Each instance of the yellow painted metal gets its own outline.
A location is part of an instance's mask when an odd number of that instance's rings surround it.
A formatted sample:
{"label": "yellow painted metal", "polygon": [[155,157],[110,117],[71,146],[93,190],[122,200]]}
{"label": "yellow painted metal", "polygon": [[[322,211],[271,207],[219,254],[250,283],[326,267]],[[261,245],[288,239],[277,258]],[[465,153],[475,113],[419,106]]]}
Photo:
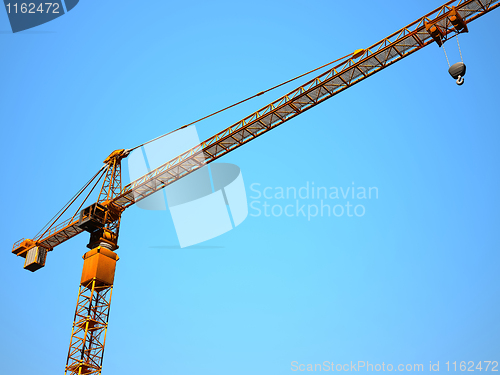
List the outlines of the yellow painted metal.
{"label": "yellow painted metal", "polygon": [[365,50],[363,49],[358,49],[354,51],[352,58],[355,59],[359,58],[360,57],[364,54]]}
{"label": "yellow painted metal", "polygon": [[114,276],[116,267],[116,263],[119,258],[117,254],[110,250],[99,245],[98,247],[86,253],[83,257],[84,263],[81,280],[81,285],[85,285],[94,279],[103,285],[112,285],[114,281]]}
{"label": "yellow painted metal", "polygon": [[114,207],[110,202],[121,189],[121,161],[123,150],[110,154],[109,166],[99,197],[99,202],[106,202],[107,211],[104,227],[92,233],[89,245],[95,246],[83,256],[84,262],[78,297],[66,366],[66,375],[88,375],[101,374],[103,357],[116,264],[119,259],[118,255],[110,249],[116,250],[122,210]]}
{"label": "yellow painted metal", "polygon": [[125,150],[124,149],[120,149],[112,152],[104,161],[105,164],[110,164],[113,160],[117,159],[123,154]]}
{"label": "yellow painted metal", "polygon": [[22,239],[15,244],[13,249],[12,252],[17,255],[19,256],[26,257],[27,252],[32,248],[36,246],[36,242],[30,239]]}
{"label": "yellow painted metal", "polygon": [[84,254],[84,264],[72,331],[65,372],[66,375],[82,375],[101,374],[103,357],[108,323],[116,262],[120,258],[112,251],[100,246]]}
{"label": "yellow painted metal", "polygon": [[464,32],[468,32],[467,24],[463,18],[457,10],[458,9],[454,6],[453,5],[452,10],[450,13],[450,20],[454,27],[456,31],[456,32],[460,33]]}

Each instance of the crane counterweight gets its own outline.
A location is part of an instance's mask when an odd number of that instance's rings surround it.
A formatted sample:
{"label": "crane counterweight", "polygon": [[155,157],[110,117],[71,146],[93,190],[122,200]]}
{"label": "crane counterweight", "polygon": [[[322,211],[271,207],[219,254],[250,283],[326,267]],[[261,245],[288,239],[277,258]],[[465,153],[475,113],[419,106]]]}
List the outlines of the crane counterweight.
{"label": "crane counterweight", "polygon": [[24,265],[24,269],[26,269],[33,272],[45,266],[45,263],[47,254],[47,250],[44,248],[39,246],[35,246],[27,251]]}

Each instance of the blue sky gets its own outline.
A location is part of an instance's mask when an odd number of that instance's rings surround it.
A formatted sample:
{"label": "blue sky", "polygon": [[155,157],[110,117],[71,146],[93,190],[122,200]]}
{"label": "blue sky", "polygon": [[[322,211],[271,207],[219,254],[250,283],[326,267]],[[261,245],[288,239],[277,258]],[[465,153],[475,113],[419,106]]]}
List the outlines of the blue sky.
{"label": "blue sky", "polygon": [[[291,374],[291,362],[308,363],[364,361],[396,364],[440,362],[442,372],[445,361],[500,361],[499,285],[499,150],[498,90],[500,79],[495,67],[500,58],[497,35],[500,13],[497,9],[469,25],[470,33],[459,38],[467,70],[466,83],[459,88],[448,74],[444,52],[433,44],[221,159],[239,165],[251,204],[257,194],[250,188],[305,187],[377,187],[378,198],[349,201],[366,209],[363,217],[281,217],[250,216],[234,230],[194,248],[180,249],[169,214],[129,208],[123,215],[114,288],[103,373],[228,374]],[[134,146],[381,39],[442,4],[438,1],[335,2],[325,1],[180,2],[162,1],[80,2],[71,12],[45,25],[12,35],[6,13],[0,10],[0,103],[2,196],[0,271],[1,320],[0,357],[5,374],[53,374],[64,370],[87,235],[83,234],[49,252],[46,268],[32,274],[22,269],[22,260],[10,254],[13,242],[33,235],[95,173],[112,150]],[[201,139],[207,138],[296,87],[291,84],[203,122],[198,128]],[[451,62],[461,60],[454,40],[445,45]],[[261,199],[259,204],[279,205],[296,204],[295,200]],[[319,205],[319,201],[310,199],[299,204]],[[347,198],[324,203],[347,204]]]}

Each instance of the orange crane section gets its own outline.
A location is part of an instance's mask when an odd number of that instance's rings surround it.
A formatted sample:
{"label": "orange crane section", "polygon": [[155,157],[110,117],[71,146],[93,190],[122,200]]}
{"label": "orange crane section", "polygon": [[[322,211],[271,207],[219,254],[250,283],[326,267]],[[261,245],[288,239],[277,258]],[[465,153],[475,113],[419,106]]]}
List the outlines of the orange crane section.
{"label": "orange crane section", "polygon": [[36,271],[45,265],[47,253],[60,244],[85,231],[90,233],[89,250],[84,256],[84,263],[65,374],[101,374],[102,363],[116,264],[119,258],[116,254],[121,216],[125,209],[176,181],[284,123],[419,50],[435,42],[441,47],[448,39],[460,33],[467,32],[469,23],[500,6],[500,0],[452,0],[366,49],[357,50],[347,58],[313,79],[187,151],[122,188],[121,175],[121,162],[132,150],[116,150],[104,160],[104,166],[86,186],[96,180],[91,192],[103,178],[97,202],[83,209],[65,221],[53,226],[31,239],[23,239],[15,243],[12,250],[14,254],[25,258],[25,269]]}

